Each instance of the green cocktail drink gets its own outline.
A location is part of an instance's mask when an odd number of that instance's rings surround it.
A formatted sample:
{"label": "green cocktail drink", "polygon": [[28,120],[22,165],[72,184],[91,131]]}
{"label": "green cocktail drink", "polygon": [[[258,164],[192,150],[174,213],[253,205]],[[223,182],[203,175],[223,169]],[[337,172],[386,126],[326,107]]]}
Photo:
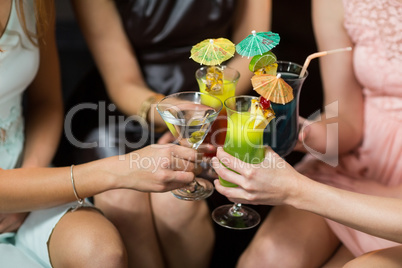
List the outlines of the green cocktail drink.
{"label": "green cocktail drink", "polygon": [[[255,120],[260,119],[249,113],[254,99],[258,101],[258,97],[246,96],[229,97],[224,103],[227,113],[227,131],[224,146],[224,151],[246,163],[256,164],[260,163],[264,160],[265,154],[263,143],[263,139],[264,127],[255,127]],[[212,217],[215,222],[222,226],[233,229],[247,229],[256,226],[260,221],[260,217],[258,213],[252,209],[237,203],[233,205],[224,205],[217,208],[212,212]],[[220,183],[226,187],[236,187],[238,186],[219,177]],[[221,163],[225,164],[223,158]]]}
{"label": "green cocktail drink", "polygon": [[[224,147],[223,146],[224,151],[241,160],[247,163],[257,164],[263,161],[265,153],[263,147],[263,129],[254,129],[255,118],[250,117],[250,112],[236,112],[228,108],[228,125]],[[238,187],[234,184],[219,178],[221,185],[228,187]]]}

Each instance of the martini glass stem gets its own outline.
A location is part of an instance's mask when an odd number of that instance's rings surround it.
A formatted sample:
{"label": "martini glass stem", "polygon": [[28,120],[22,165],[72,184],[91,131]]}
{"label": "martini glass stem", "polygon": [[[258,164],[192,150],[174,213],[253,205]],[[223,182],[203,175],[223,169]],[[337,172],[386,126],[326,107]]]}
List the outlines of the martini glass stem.
{"label": "martini glass stem", "polygon": [[202,188],[202,186],[198,183],[196,179],[193,180],[193,181],[189,183],[186,187],[184,187],[188,193],[192,193],[196,192],[199,188]]}
{"label": "martini glass stem", "polygon": [[233,216],[243,216],[244,214],[243,210],[242,209],[242,204],[240,203],[234,203],[231,209],[230,210],[230,214]]}

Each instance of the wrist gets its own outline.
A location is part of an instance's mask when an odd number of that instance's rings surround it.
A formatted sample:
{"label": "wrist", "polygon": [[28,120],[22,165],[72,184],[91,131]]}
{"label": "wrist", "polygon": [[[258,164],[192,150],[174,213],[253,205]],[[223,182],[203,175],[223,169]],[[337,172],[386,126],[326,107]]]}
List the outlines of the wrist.
{"label": "wrist", "polygon": [[155,93],[150,96],[143,102],[142,103],[138,112],[138,116],[142,118],[144,122],[145,122],[149,125],[153,124],[152,125],[153,129],[156,132],[161,132],[165,130],[167,125],[163,124],[159,124],[158,126],[154,125],[157,123],[155,119],[155,117],[159,114],[156,110],[156,104],[165,97],[164,95],[156,93]]}
{"label": "wrist", "polygon": [[292,188],[287,191],[289,194],[285,201],[286,204],[294,207],[298,209],[304,210],[308,207],[310,202],[310,198],[313,194],[311,193],[311,189],[314,189],[314,184],[315,182],[310,179],[299,173],[296,173],[296,178],[294,178],[295,183],[292,184]]}
{"label": "wrist", "polygon": [[76,190],[81,198],[88,197],[110,190],[118,188],[118,178],[108,171],[113,169],[108,163],[108,158],[99,160],[75,166],[74,167],[74,177]]}

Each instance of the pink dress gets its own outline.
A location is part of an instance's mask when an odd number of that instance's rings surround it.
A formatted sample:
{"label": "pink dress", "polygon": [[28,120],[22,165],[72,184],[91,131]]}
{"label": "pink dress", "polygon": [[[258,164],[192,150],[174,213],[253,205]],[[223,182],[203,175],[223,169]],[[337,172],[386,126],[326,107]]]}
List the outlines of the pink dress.
{"label": "pink dress", "polygon": [[[343,0],[345,13],[344,25],[354,45],[354,68],[356,76],[362,86],[365,99],[364,108],[364,137],[360,147],[346,155],[340,157],[338,166],[334,168],[309,155],[298,165],[297,169],[311,178],[341,188],[357,192],[381,195],[381,192],[373,193],[373,189],[368,189],[368,183],[359,184],[359,190],[350,183],[344,183],[349,180],[374,181],[390,187],[397,185],[402,183],[402,0]],[[328,220],[329,225],[347,248],[356,256],[378,249],[395,246],[399,244],[372,236],[366,234]]]}

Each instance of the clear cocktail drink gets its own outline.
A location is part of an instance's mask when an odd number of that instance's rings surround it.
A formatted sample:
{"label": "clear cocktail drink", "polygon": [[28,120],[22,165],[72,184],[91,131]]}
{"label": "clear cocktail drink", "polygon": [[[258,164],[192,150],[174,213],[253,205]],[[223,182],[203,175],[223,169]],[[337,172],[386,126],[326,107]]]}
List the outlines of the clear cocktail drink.
{"label": "clear cocktail drink", "polygon": [[[164,97],[157,105],[157,110],[167,125],[169,129],[180,145],[196,149],[202,143],[212,124],[222,109],[222,102],[216,97],[206,94],[198,92],[181,92]],[[192,182],[185,187],[171,191],[177,198],[185,200],[197,200],[204,199],[210,196],[214,190],[211,182],[201,178],[195,178]]]}

